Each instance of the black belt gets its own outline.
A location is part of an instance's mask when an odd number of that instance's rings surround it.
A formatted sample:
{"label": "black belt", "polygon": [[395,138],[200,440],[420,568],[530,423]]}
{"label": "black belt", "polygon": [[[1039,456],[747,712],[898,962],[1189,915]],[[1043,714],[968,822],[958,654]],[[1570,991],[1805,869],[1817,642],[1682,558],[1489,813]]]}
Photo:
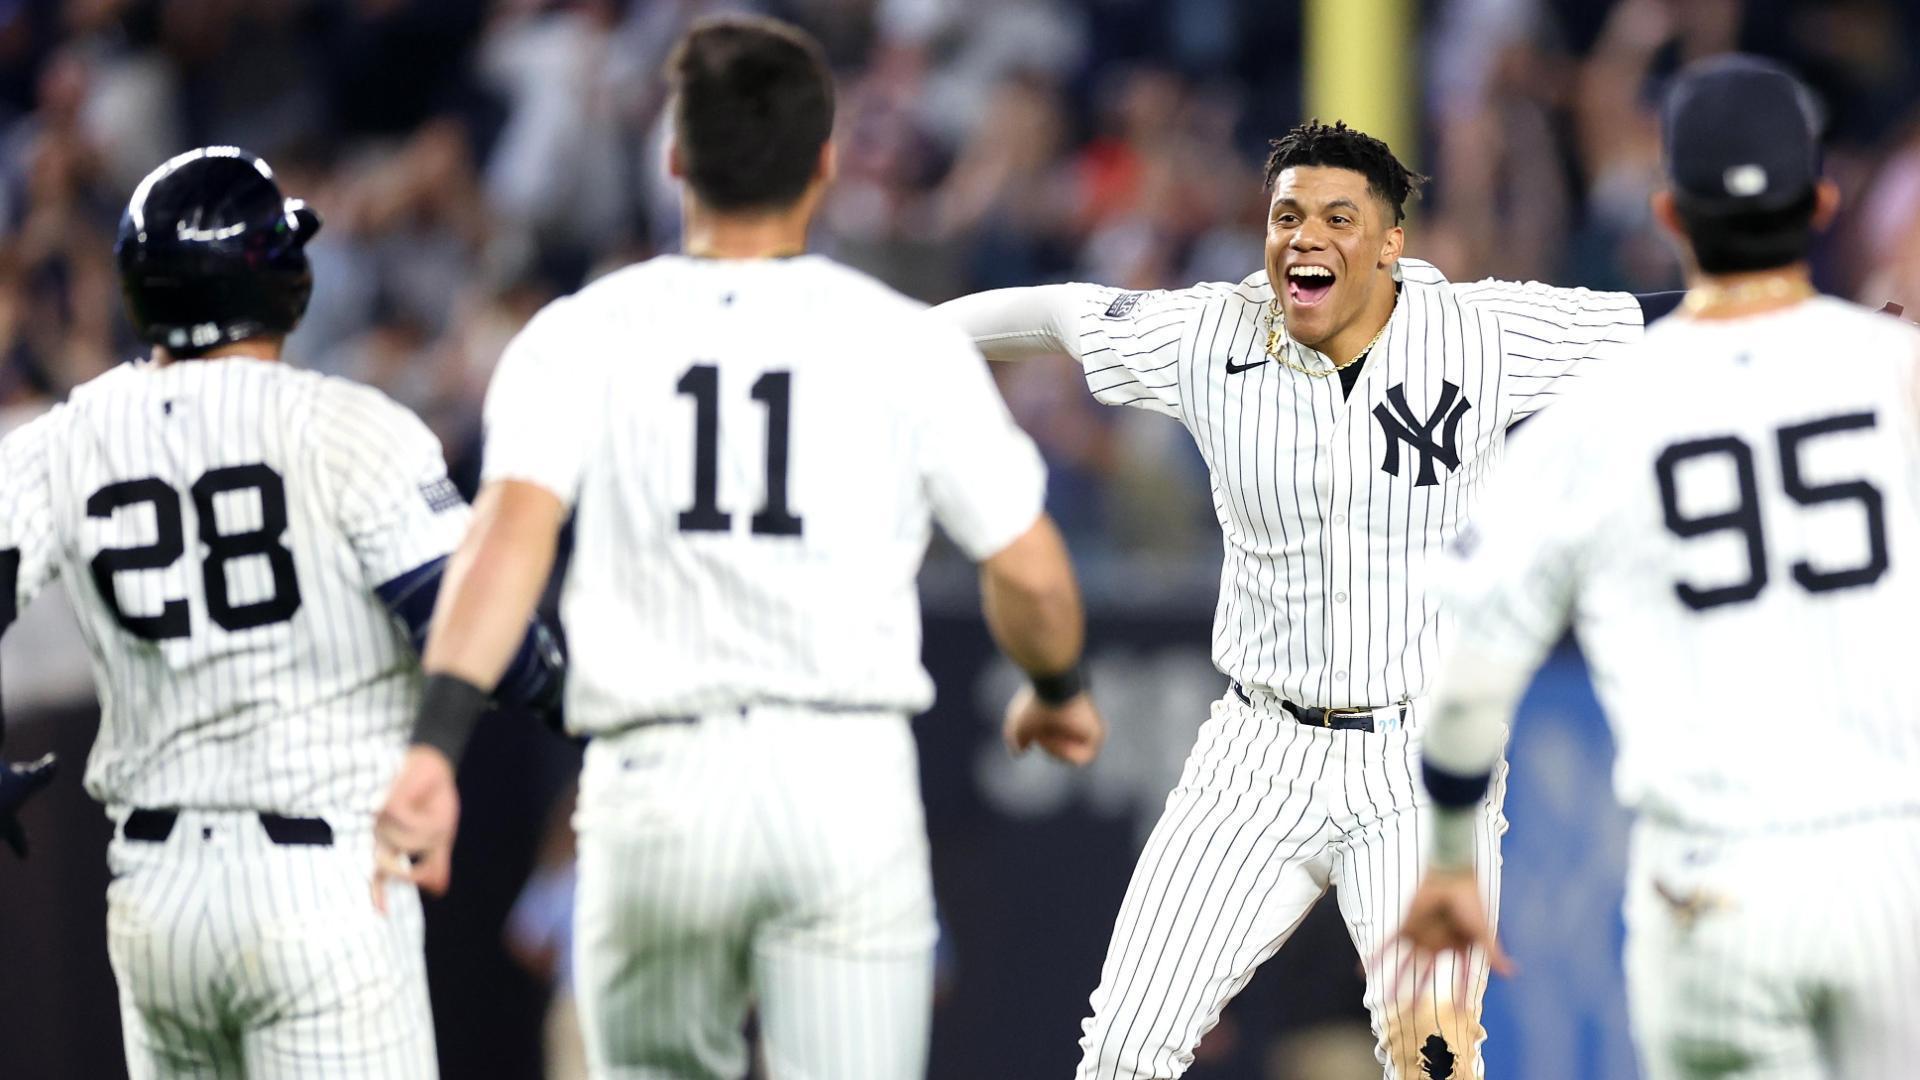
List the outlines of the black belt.
{"label": "black belt", "polygon": [[[332,846],[334,837],[332,829],[324,819],[287,817],[262,811],[257,816],[271,843],[284,846]],[[158,843],[168,840],[177,822],[180,812],[175,809],[135,809],[126,818],[121,828],[121,835],[125,840]]]}
{"label": "black belt", "polygon": [[[1328,708],[1301,706],[1281,699],[1280,707],[1303,725],[1341,730],[1353,730],[1371,733],[1375,731],[1374,714],[1377,710],[1370,708]],[[1231,685],[1233,693],[1249,706],[1255,705],[1248,692],[1235,680]],[[1405,706],[1401,706],[1403,719]]]}

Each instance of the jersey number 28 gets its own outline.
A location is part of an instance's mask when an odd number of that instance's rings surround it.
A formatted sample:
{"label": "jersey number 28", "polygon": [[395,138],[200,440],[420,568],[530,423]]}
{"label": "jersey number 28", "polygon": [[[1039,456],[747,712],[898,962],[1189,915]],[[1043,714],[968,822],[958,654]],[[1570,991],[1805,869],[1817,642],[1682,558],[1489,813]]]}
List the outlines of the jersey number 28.
{"label": "jersey number 28", "polygon": [[[1667,447],[1655,461],[1665,524],[1674,535],[1687,539],[1733,530],[1744,536],[1749,565],[1747,580],[1733,584],[1704,588],[1678,581],[1673,588],[1681,601],[1696,611],[1752,600],[1767,586],[1769,575],[1752,446],[1736,436],[1728,435],[1680,442]],[[1794,580],[1808,592],[1818,593],[1872,584],[1889,568],[1883,494],[1866,479],[1810,485],[1802,475],[1800,452],[1807,441],[1842,432],[1872,429],[1877,421],[1873,413],[1863,411],[1784,427],[1775,432],[1785,493],[1802,507],[1854,501],[1862,512],[1868,545],[1868,558],[1861,566],[1821,570],[1802,558],[1790,567]],[[1733,463],[1740,501],[1729,511],[1688,518],[1680,509],[1675,474],[1677,467],[1688,460],[1722,455]]]}
{"label": "jersey number 28", "polygon": [[[201,569],[209,617],[227,631],[241,631],[290,620],[302,603],[292,552],[282,543],[289,521],[283,481],[277,472],[263,463],[214,469],[201,476],[189,490],[197,512],[200,541],[207,553]],[[112,483],[95,492],[85,503],[89,518],[111,518],[118,509],[145,504],[152,506],[157,527],[156,541],[141,547],[103,549],[90,562],[92,576],[102,600],[119,624],[129,632],[149,641],[188,637],[191,631],[187,600],[167,599],[156,615],[132,615],[122,609],[114,583],[118,573],[168,568],[185,554],[181,495],[162,479],[148,478]],[[272,572],[273,590],[269,597],[242,605],[230,601],[226,569],[229,560],[256,555],[265,557]],[[261,512],[260,528],[241,532],[221,533],[214,503],[219,495],[246,490],[257,491]]]}

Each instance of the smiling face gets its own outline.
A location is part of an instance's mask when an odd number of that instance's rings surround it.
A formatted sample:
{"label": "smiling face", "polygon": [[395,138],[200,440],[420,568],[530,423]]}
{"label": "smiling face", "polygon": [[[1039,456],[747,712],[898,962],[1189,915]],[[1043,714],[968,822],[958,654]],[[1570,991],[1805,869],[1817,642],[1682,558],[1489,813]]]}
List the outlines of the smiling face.
{"label": "smiling face", "polygon": [[1350,169],[1322,166],[1287,167],[1275,178],[1265,251],[1268,274],[1280,300],[1288,332],[1296,340],[1345,363],[1369,341],[1392,312],[1394,289],[1390,270],[1401,254],[1405,234],[1394,222],[1394,207],[1372,192],[1364,174]]}

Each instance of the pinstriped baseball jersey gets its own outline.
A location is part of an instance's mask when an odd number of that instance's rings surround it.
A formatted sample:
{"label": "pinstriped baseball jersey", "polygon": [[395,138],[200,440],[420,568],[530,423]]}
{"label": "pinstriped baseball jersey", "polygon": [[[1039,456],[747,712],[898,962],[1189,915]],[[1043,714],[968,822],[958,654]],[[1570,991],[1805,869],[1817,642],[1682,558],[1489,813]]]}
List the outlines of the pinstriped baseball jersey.
{"label": "pinstriped baseball jersey", "polygon": [[1920,428],[1915,397],[1920,331],[1834,298],[1819,298],[1774,313],[1735,320],[1668,319],[1648,334],[1641,351],[1523,434],[1450,574],[1460,634],[1491,655],[1536,656],[1574,623],[1618,739],[1616,781],[1623,802],[1655,820],[1687,828],[1732,833],[1920,809],[1920,695],[1910,678],[1913,615],[1920,601]]}
{"label": "pinstriped baseball jersey", "polygon": [[[1226,551],[1212,647],[1216,666],[1243,685],[1268,689],[1297,704],[1324,706],[1384,705],[1421,695],[1436,666],[1440,609],[1429,593],[1429,565],[1466,519],[1511,425],[1552,400],[1556,378],[1576,372],[1584,359],[1611,356],[1640,337],[1643,316],[1632,295],[1499,282],[1451,284],[1430,263],[1401,259],[1399,301],[1349,397],[1336,377],[1309,377],[1268,356],[1270,290],[1264,270],[1236,284],[1204,284],[1177,291],[1136,293],[1089,285],[1068,341],[1097,400],[1170,414],[1188,427],[1207,462]],[[1330,360],[1295,343],[1284,344],[1303,365],[1331,371]]]}
{"label": "pinstriped baseball jersey", "polygon": [[0,582],[23,606],[56,577],[64,582],[91,652],[104,718],[85,776],[89,793],[107,805],[261,810],[299,816],[375,809],[402,751],[419,684],[416,662],[403,631],[373,593],[374,586],[452,551],[468,515],[448,479],[438,443],[417,418],[372,389],[268,361],[228,358],[121,366],[75,390],[69,401],[0,441],[0,549],[18,552],[13,581]]}
{"label": "pinstriped baseball jersey", "polygon": [[921,666],[916,577],[934,519],[974,559],[992,555],[1032,526],[1041,512],[1045,476],[1037,451],[1006,410],[977,351],[962,334],[925,315],[920,305],[820,256],[740,262],[666,255],[615,273],[544,309],[507,349],[488,395],[485,478],[533,482],[578,505],[574,552],[561,604],[571,646],[567,718],[576,733],[607,732],[644,718],[766,702],[810,702],[917,712],[932,702],[932,684]]}

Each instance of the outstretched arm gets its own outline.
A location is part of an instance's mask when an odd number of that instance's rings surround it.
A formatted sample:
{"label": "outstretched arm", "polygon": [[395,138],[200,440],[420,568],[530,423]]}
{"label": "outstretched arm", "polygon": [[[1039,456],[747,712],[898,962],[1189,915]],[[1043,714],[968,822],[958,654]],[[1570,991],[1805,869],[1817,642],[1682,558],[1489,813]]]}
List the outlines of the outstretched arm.
{"label": "outstretched arm", "polygon": [[989,361],[1012,361],[1050,355],[1077,355],[1079,335],[1071,328],[1076,315],[1102,291],[1087,285],[1048,285],[993,290],[962,297],[934,307],[933,313],[965,331]]}
{"label": "outstretched arm", "polygon": [[1182,370],[1187,365],[1191,323],[1223,298],[1230,286],[1204,285],[1185,290],[1136,292],[1089,284],[1062,284],[995,290],[959,298],[932,309],[929,316],[962,329],[989,360],[1008,361],[1053,355],[1068,355],[1082,366],[1090,392],[1102,404],[1131,406],[1180,417]]}
{"label": "outstretched arm", "polygon": [[1504,374],[1503,391],[1512,405],[1514,422],[1524,418],[1553,402],[1565,390],[1561,378],[1583,374],[1588,363],[1618,363],[1640,341],[1648,315],[1666,302],[1660,294],[1634,294],[1552,286],[1541,283],[1486,280],[1456,286],[1455,293],[1471,310],[1493,322]]}

